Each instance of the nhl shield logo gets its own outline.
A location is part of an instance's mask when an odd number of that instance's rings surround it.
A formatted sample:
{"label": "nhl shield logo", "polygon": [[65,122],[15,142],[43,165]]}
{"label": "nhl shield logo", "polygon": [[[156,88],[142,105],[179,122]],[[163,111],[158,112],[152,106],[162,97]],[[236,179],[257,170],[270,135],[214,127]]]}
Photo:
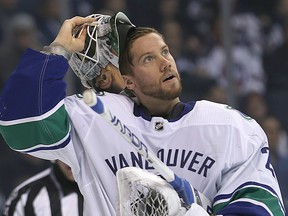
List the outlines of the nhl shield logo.
{"label": "nhl shield logo", "polygon": [[155,129],[156,131],[160,131],[164,130],[164,122],[155,122]]}

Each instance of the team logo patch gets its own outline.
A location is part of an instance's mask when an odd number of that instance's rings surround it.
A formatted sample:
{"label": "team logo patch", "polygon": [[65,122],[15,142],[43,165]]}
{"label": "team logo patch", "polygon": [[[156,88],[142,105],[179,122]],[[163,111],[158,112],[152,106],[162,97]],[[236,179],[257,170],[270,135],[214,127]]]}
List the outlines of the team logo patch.
{"label": "team logo patch", "polygon": [[160,131],[164,130],[164,122],[156,122],[155,125],[155,129],[156,131]]}
{"label": "team logo patch", "polygon": [[235,109],[232,107],[228,105],[225,107],[230,110],[234,110],[240,114],[241,116],[248,120],[253,120],[253,118],[251,118],[251,117],[236,109]]}

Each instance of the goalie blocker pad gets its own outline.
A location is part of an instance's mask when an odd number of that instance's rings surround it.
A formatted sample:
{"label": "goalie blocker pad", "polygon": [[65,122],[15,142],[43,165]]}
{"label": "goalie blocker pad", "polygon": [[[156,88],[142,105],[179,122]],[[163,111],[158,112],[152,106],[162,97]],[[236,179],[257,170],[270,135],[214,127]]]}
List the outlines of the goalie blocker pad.
{"label": "goalie blocker pad", "polygon": [[[139,168],[131,167],[127,167],[122,169],[121,169],[116,173],[117,185],[117,215],[121,216],[182,216],[187,214],[191,215],[191,209],[187,211],[187,206],[170,184],[158,176],[143,170]],[[196,190],[191,187],[194,193],[192,195],[196,204],[197,199],[201,199],[202,198],[194,194]],[[201,211],[207,213],[201,215],[210,215],[203,209],[207,209],[204,207],[196,205],[202,209]],[[197,202],[203,203],[203,199]],[[193,204],[191,205],[195,208]]]}

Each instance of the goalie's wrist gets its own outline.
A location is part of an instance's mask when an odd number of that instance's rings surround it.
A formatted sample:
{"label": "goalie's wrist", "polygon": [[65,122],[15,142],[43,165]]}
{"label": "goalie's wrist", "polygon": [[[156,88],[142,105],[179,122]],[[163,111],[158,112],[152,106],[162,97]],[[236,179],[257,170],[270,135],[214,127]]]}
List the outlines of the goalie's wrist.
{"label": "goalie's wrist", "polygon": [[44,46],[41,52],[48,55],[60,55],[64,57],[68,60],[70,60],[71,56],[71,53],[66,50],[63,46],[59,45],[51,45],[49,46]]}

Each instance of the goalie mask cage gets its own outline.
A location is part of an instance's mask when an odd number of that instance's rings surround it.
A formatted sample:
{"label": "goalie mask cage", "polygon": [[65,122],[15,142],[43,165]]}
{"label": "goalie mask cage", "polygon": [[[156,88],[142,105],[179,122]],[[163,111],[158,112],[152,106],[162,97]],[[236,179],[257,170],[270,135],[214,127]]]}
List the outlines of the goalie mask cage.
{"label": "goalie mask cage", "polygon": [[117,216],[179,216],[184,214],[187,210],[181,205],[181,201],[175,190],[164,180],[158,176],[143,170],[139,168],[131,167],[126,167],[118,171],[116,175],[117,179],[117,186],[118,190],[117,199]]}

